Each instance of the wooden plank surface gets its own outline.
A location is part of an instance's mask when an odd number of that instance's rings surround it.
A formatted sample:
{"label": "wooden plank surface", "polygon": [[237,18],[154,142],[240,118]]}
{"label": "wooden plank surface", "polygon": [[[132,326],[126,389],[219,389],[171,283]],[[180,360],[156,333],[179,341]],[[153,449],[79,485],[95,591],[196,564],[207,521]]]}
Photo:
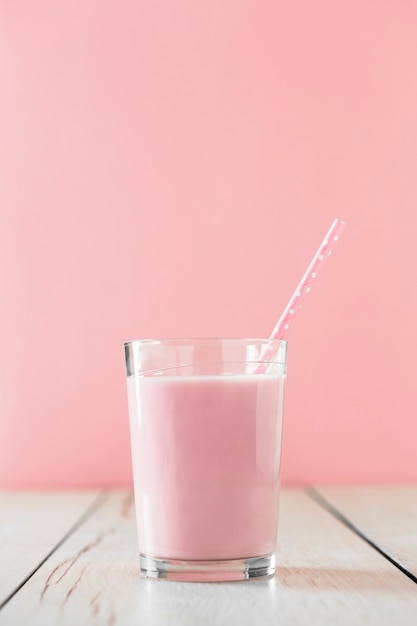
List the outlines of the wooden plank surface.
{"label": "wooden plank surface", "polygon": [[132,493],[115,491],[82,526],[63,543],[0,613],[0,626],[98,625],[119,626],[220,626],[261,624],[267,626],[274,624],[297,626],[302,624],[350,626],[357,624],[381,626],[396,624],[415,626],[417,611],[417,590],[415,584],[368,545],[299,490],[284,490],[281,501],[279,566],[275,578],[239,583],[180,583],[146,580],[139,576],[137,548]]}
{"label": "wooden plank surface", "polygon": [[320,487],[316,490],[321,495],[361,531],[408,571],[417,578],[417,486],[374,486],[352,487]]}
{"label": "wooden plank surface", "polygon": [[56,545],[99,495],[97,490],[80,492],[0,492],[0,605],[39,564]]}

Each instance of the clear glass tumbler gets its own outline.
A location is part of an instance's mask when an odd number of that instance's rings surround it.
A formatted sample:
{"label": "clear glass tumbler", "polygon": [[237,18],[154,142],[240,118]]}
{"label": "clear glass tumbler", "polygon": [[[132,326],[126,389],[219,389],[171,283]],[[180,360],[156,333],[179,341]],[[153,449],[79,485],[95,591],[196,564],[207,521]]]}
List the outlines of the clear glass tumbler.
{"label": "clear glass tumbler", "polygon": [[135,499],[141,571],[146,577],[196,581],[238,580],[274,574],[280,481],[281,434],[287,343],[280,339],[214,339],[142,340],[125,343],[125,350]]}

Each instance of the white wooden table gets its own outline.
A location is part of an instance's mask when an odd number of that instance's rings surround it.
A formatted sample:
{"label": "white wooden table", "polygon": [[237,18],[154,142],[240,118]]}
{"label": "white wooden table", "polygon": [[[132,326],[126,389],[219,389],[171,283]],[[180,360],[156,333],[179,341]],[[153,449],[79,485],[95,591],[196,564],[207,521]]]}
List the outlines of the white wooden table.
{"label": "white wooden table", "polygon": [[86,625],[127,626],[178,626],[299,625],[417,625],[417,487],[393,487],[317,488],[313,490],[283,489],[281,501],[278,570],[274,578],[234,583],[181,583],[145,580],[139,574],[132,493],[128,491],[3,492],[0,497],[0,626],[82,626]]}

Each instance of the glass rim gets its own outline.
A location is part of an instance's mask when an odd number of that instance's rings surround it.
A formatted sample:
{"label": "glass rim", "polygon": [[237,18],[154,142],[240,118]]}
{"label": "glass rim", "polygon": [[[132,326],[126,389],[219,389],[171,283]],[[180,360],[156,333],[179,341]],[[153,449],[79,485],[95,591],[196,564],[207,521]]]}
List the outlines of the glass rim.
{"label": "glass rim", "polygon": [[183,337],[179,338],[162,338],[158,339],[152,338],[131,340],[123,343],[124,347],[136,345],[160,345],[167,344],[206,343],[225,341],[228,342],[238,342],[268,344],[282,344],[286,346],[288,345],[288,341],[283,339],[276,339],[253,337],[190,337],[188,338]]}

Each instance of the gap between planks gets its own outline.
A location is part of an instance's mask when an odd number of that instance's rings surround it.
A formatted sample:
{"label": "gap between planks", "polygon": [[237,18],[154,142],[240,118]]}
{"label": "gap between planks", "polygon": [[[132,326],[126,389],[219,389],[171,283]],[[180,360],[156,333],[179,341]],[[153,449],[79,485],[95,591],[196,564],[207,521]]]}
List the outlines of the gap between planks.
{"label": "gap between planks", "polygon": [[317,504],[339,521],[376,551],[416,584],[417,584],[417,577],[403,566],[400,562],[381,547],[365,533],[362,531],[353,523],[338,509],[315,488],[312,486],[308,486],[305,490],[306,495],[308,496]]}

